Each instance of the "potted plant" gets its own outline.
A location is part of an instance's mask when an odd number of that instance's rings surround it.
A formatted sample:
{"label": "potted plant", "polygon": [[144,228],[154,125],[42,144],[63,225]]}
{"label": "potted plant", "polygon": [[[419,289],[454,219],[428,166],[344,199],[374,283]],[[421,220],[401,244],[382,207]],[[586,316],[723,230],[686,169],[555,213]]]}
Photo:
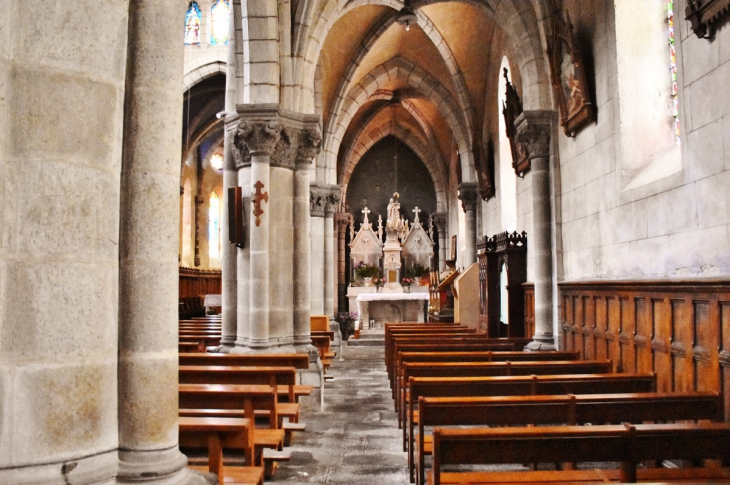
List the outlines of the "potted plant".
{"label": "potted plant", "polygon": [[380,273],[379,267],[375,265],[368,264],[364,262],[360,262],[355,268],[355,272],[358,277],[364,280],[365,283],[364,286],[371,286],[372,279],[379,277]]}
{"label": "potted plant", "polygon": [[372,280],[373,283],[376,287],[376,292],[380,292],[386,282],[386,279],[381,277],[377,277]]}
{"label": "potted plant", "polygon": [[340,328],[342,335],[343,340],[347,340],[355,333],[354,324],[355,320],[358,318],[358,314],[354,312],[339,312],[335,320],[340,324]]}
{"label": "potted plant", "polygon": [[401,280],[401,284],[405,293],[410,293],[411,288],[411,284],[415,281],[411,278],[406,276],[406,277],[402,278]]}
{"label": "potted plant", "polygon": [[408,270],[407,275],[416,281],[422,286],[429,286],[430,281],[429,280],[430,273],[430,269],[418,263],[414,263]]}

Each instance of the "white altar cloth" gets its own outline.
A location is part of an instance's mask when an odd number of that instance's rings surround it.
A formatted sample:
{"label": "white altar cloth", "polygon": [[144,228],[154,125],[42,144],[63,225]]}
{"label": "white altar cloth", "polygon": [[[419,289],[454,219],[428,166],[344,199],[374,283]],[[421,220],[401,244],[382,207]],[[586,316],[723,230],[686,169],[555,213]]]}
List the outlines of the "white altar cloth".
{"label": "white altar cloth", "polygon": [[[406,321],[415,319],[419,322],[425,322],[426,311],[426,307],[429,300],[429,293],[425,292],[418,292],[414,293],[362,293],[357,296],[356,300],[358,308],[358,328],[365,328],[369,323],[371,311],[377,320],[386,321]],[[411,318],[407,318],[408,314],[412,314]],[[385,306],[389,308],[382,308]]]}

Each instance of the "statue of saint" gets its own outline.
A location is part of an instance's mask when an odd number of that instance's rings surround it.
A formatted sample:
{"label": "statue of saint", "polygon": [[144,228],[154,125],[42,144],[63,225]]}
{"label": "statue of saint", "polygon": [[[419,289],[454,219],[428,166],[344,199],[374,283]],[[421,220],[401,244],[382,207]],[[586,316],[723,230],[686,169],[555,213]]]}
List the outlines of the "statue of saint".
{"label": "statue of saint", "polygon": [[398,202],[399,194],[396,192],[390,199],[389,203],[387,207],[387,216],[386,227],[396,227],[400,220],[400,203]]}

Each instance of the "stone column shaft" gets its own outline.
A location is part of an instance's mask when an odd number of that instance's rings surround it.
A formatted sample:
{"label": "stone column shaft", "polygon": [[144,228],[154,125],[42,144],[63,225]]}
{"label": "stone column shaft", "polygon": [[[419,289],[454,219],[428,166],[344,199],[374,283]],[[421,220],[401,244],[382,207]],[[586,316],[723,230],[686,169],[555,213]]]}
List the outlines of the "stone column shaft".
{"label": "stone column shaft", "polygon": [[441,212],[433,214],[434,225],[435,225],[438,233],[439,247],[439,256],[438,269],[440,273],[445,269],[445,261],[447,257],[448,227],[447,228],[448,214]]}
{"label": "stone column shaft", "polygon": [[[221,266],[222,288],[222,323],[221,352],[230,352],[235,346],[237,335],[237,246],[229,243],[229,219],[225,217],[221,229]],[[226,129],[224,135],[223,205],[224,211],[228,215],[229,194],[228,189],[238,186],[237,174],[231,146],[233,141],[230,131]],[[226,76],[226,87],[225,110],[232,115],[235,110],[236,84],[235,75]],[[235,35],[235,22],[231,21],[230,26],[227,67],[227,73],[235,73],[236,58],[235,53],[236,46]]]}
{"label": "stone column shaft", "polygon": [[311,327],[310,323],[311,307],[311,264],[312,258],[310,204],[310,170],[313,159],[320,150],[321,136],[317,130],[308,130],[301,133],[298,146],[294,177],[294,309],[294,345],[298,352],[309,352],[311,345]]}
{"label": "stone column shaft", "polygon": [[462,206],[465,213],[465,241],[466,253],[464,258],[463,267],[466,268],[476,262],[476,206],[478,198],[477,193],[477,187],[475,183],[462,183],[459,187],[459,198],[462,202]]}
{"label": "stone column shaft", "polygon": [[525,111],[516,119],[517,140],[527,151],[530,158],[532,179],[533,217],[533,229],[532,243],[529,250],[533,252],[535,296],[535,335],[532,342],[525,348],[528,350],[555,350],[553,327],[553,301],[552,278],[553,274],[552,261],[550,187],[549,178],[549,164],[551,123],[552,115],[551,111]]}
{"label": "stone column shaft", "polygon": [[[177,258],[179,183],[182,108],[182,51],[179,44],[179,21],[168,13],[180,10],[177,0],[148,1],[132,0],[130,6],[124,141],[121,180],[119,341],[118,385],[119,467],[117,482],[188,483],[190,473],[185,468],[187,460],[178,449],[178,404],[177,321],[178,277]],[[151,205],[149,197],[154,194],[155,200]]]}
{"label": "stone column shaft", "polygon": [[334,317],[335,284],[336,268],[335,263],[336,259],[335,248],[334,216],[339,200],[339,195],[332,194],[327,197],[325,209],[324,230],[324,314]]}

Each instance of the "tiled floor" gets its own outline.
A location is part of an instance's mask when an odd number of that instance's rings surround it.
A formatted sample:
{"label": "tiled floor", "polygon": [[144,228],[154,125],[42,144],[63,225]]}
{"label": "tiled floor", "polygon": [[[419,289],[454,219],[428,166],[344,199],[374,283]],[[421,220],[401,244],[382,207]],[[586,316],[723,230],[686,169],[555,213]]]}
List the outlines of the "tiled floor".
{"label": "tiled floor", "polygon": [[344,361],[335,360],[327,373],[335,378],[325,385],[325,406],[320,412],[318,400],[315,396],[305,399],[302,419],[307,425],[306,431],[295,435],[293,445],[286,450],[291,450],[292,460],[282,464],[271,481],[275,483],[283,482],[294,484],[387,485],[392,484],[404,485],[409,483],[407,473],[407,457],[401,447],[401,435],[398,429],[383,359],[383,346],[349,346],[344,349]]}

